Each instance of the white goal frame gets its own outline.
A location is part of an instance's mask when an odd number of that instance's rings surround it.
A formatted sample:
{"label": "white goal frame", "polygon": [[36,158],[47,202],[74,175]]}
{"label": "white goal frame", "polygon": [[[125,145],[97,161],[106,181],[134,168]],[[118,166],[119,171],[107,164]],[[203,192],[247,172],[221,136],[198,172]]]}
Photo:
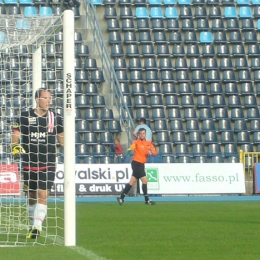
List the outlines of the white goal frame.
{"label": "white goal frame", "polygon": [[[62,17],[57,17],[53,16],[49,17],[39,17],[39,21],[36,17],[29,18],[22,15],[19,17],[27,23],[38,23],[37,32],[31,32],[27,29],[27,33],[20,34],[16,31],[8,32],[8,27],[6,27],[6,39],[0,41],[0,50],[18,45],[30,45],[34,46],[32,57],[32,87],[32,95],[34,96],[35,90],[42,86],[42,57],[41,44],[53,34],[52,25],[62,18],[63,20],[60,26],[57,26],[57,30],[63,28],[63,95],[64,133],[64,246],[76,246],[76,210],[75,175],[75,74],[74,69],[75,53],[74,49],[75,45],[74,37],[75,33],[74,20],[74,12],[71,10],[65,10]],[[1,25],[1,19],[9,20],[9,16],[5,16],[4,18],[0,18],[0,27]],[[10,16],[10,22],[16,21],[11,19],[18,19]],[[6,196],[0,198],[0,201],[5,201]],[[34,98],[32,98],[34,107],[35,107]],[[5,36],[0,35],[0,38]]]}

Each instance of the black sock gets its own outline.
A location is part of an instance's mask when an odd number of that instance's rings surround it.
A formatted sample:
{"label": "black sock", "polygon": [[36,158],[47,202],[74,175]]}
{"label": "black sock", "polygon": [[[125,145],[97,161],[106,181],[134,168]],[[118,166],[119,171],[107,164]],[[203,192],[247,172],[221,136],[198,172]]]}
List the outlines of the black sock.
{"label": "black sock", "polygon": [[120,196],[121,199],[125,199],[124,198],[128,192],[129,192],[132,187],[129,183],[127,184],[126,185],[123,191]]}
{"label": "black sock", "polygon": [[147,192],[147,184],[142,184],[142,189],[144,194],[145,200],[146,201],[150,200],[149,199]]}

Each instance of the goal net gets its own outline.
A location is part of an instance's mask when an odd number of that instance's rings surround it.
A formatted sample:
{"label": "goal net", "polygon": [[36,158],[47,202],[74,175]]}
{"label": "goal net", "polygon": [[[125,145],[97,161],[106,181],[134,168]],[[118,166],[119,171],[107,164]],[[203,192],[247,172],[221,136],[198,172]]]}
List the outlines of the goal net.
{"label": "goal net", "polygon": [[64,244],[64,202],[63,198],[56,196],[56,192],[53,188],[47,204],[47,214],[43,224],[42,234],[36,239],[27,239],[29,224],[27,199],[27,195],[23,190],[23,178],[21,172],[21,159],[16,159],[11,156],[11,141],[12,127],[18,117],[22,111],[27,111],[35,106],[34,99],[34,94],[36,89],[43,87],[51,91],[52,95],[52,110],[61,114],[63,113],[63,68],[62,64],[63,60],[63,17],[55,16],[46,17],[42,16],[30,17],[25,17],[21,15],[9,16],[11,15],[1,15],[0,20],[0,82],[1,86],[0,97],[1,110],[0,113],[0,134],[1,138],[0,149],[0,242],[0,246],[18,246],[42,244],[42,245],[55,244]]}

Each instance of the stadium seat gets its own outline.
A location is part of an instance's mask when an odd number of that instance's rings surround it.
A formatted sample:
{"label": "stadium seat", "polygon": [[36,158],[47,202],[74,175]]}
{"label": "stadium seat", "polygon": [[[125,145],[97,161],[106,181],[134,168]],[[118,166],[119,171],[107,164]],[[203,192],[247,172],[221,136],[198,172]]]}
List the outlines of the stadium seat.
{"label": "stadium seat", "polygon": [[171,143],[169,133],[166,131],[158,131],[157,133],[156,131],[155,137],[156,135],[155,141],[158,145],[167,143]]}
{"label": "stadium seat", "polygon": [[194,90],[194,95],[196,96],[200,95],[204,95],[208,94],[208,91],[206,87],[206,85],[203,81],[202,83],[198,82],[199,83],[195,83]]}
{"label": "stadium seat", "polygon": [[217,128],[219,132],[233,131],[232,130],[234,129],[232,129],[230,119],[224,118],[225,119],[220,119],[218,122],[218,126]]}
{"label": "stadium seat", "polygon": [[216,132],[217,131],[208,131],[204,133],[204,143],[207,144],[214,144],[212,143],[217,144],[218,142],[218,138]]}
{"label": "stadium seat", "polygon": [[47,6],[40,6],[39,13],[40,16],[48,17],[53,15],[52,12],[52,11],[51,7]]}
{"label": "stadium seat", "polygon": [[190,59],[190,70],[203,70],[203,67],[201,58],[193,57]]}
{"label": "stadium seat", "polygon": [[102,144],[94,144],[92,148],[92,153],[94,157],[99,157],[106,156],[106,150],[104,145]]}
{"label": "stadium seat", "polygon": [[209,18],[213,19],[222,18],[222,12],[220,6],[216,5],[218,6],[213,6],[215,5],[209,7]]}
{"label": "stadium seat", "polygon": [[149,113],[147,109],[148,108],[140,107],[142,108],[137,108],[136,111],[136,115],[135,117],[138,121],[140,118],[144,118],[148,119],[150,118]]}
{"label": "stadium seat", "polygon": [[238,119],[234,121],[234,132],[237,133],[242,131],[246,131],[248,130],[247,128],[247,124],[245,119]]}
{"label": "stadium seat", "polygon": [[207,156],[195,156],[195,163],[207,163],[208,161],[208,160]]}
{"label": "stadium seat", "polygon": [[136,11],[135,14],[136,18],[149,18],[149,16],[148,11],[146,7],[136,7]]}
{"label": "stadium seat", "polygon": [[189,148],[187,143],[180,143],[182,144],[177,144],[176,147],[176,155],[179,156],[190,156]]}
{"label": "stadium seat", "polygon": [[197,119],[197,115],[196,111],[193,107],[191,108],[185,108],[184,111],[184,119],[186,120],[193,119]]}
{"label": "stadium seat", "polygon": [[164,108],[154,108],[153,107],[152,112],[151,118],[155,120],[158,119],[165,119],[165,115]]}
{"label": "stadium seat", "polygon": [[172,132],[178,131],[182,131],[184,130],[182,120],[180,119],[172,119],[171,121],[170,119],[170,123],[169,130]]}
{"label": "stadium seat", "polygon": [[220,144],[216,143],[212,143],[208,145],[208,155],[211,156],[221,156],[221,148]]}
{"label": "stadium seat", "polygon": [[233,108],[237,107],[241,107],[242,105],[242,103],[239,95],[230,95],[228,98],[228,107]]}
{"label": "stadium seat", "polygon": [[155,55],[154,47],[153,44],[142,44],[141,49],[142,47],[142,52],[140,53],[144,56],[142,57],[154,57]]}
{"label": "stadium seat", "polygon": [[212,110],[211,108],[202,108],[199,110],[199,114],[198,119],[200,120],[213,119]]}
{"label": "stadium seat", "polygon": [[25,6],[24,9],[24,16],[27,17],[33,17],[37,16],[37,11],[35,6]]}
{"label": "stadium seat", "polygon": [[117,58],[122,57],[125,55],[124,52],[123,48],[121,44],[113,44],[111,47],[111,55],[113,58]]}
{"label": "stadium seat", "polygon": [[249,129],[251,132],[255,132],[259,131],[260,127],[260,119],[254,119],[250,121],[250,125]]}
{"label": "stadium seat", "polygon": [[154,126],[153,131],[157,132],[168,131],[168,127],[167,124],[168,124],[166,120],[159,119],[154,121]]}
{"label": "stadium seat", "polygon": [[114,143],[114,139],[112,133],[104,131],[103,130],[100,134],[100,144],[107,145],[113,145]]}
{"label": "stadium seat", "polygon": [[233,143],[231,144],[227,144],[229,143],[225,144],[224,149],[224,154],[225,156],[229,156],[238,155],[237,145]]}
{"label": "stadium seat", "polygon": [[243,119],[244,117],[244,110],[241,108],[233,108],[232,110],[231,108],[231,113],[230,118],[233,120],[239,119]]}
{"label": "stadium seat", "polygon": [[174,163],[175,161],[175,157],[172,155],[165,155],[167,156],[162,156],[162,163]]}
{"label": "stadium seat", "polygon": [[178,19],[179,15],[177,10],[176,7],[171,6],[167,6],[165,9],[165,15],[166,19],[172,18],[177,19]]}
{"label": "stadium seat", "polygon": [[209,101],[209,96],[207,95],[198,95],[197,100],[197,106],[198,108],[211,107],[210,100]]}
{"label": "stadium seat", "polygon": [[214,120],[212,119],[206,119],[202,121],[201,131],[205,133],[205,132],[209,131],[213,131],[217,130],[215,128]]}
{"label": "stadium seat", "polygon": [[239,7],[239,17],[242,18],[249,18],[253,17],[252,10],[251,12],[251,7],[249,6],[243,6]]}
{"label": "stadium seat", "polygon": [[[211,32],[201,32],[200,35],[200,42],[203,43],[212,43],[213,41],[213,37]],[[205,28],[205,26],[201,27],[204,28]]]}
{"label": "stadium seat", "polygon": [[173,151],[172,149],[172,145],[170,143],[166,143],[164,144],[160,144],[159,147],[159,153],[162,155],[172,155]]}
{"label": "stadium seat", "polygon": [[224,160],[222,156],[212,156],[211,159],[211,163],[224,163]]}
{"label": "stadium seat", "polygon": [[166,27],[168,31],[178,31],[179,29],[179,20],[175,18],[167,18],[166,23],[167,23]]}
{"label": "stadium seat", "polygon": [[181,152],[180,155],[178,158],[179,163],[191,163],[191,157],[188,155],[186,155],[182,156]]}
{"label": "stadium seat", "polygon": [[227,108],[225,107],[218,107],[220,108],[216,108],[215,113],[215,118],[216,120],[225,119],[229,118]]}
{"label": "stadium seat", "polygon": [[229,131],[224,131],[222,132],[221,133],[220,142],[223,144],[230,143],[234,143],[235,141],[233,132]]}
{"label": "stadium seat", "polygon": [[76,132],[81,133],[91,132],[90,131],[90,129],[89,122],[85,120],[78,120],[76,123]]}
{"label": "stadium seat", "polygon": [[175,119],[179,119],[183,118],[181,116],[180,109],[178,108],[173,107],[168,109],[167,110],[168,114],[167,118],[171,120]]}
{"label": "stadium seat", "polygon": [[156,94],[158,95],[151,95],[150,98],[150,106],[151,108],[158,107],[164,107],[162,96],[163,95]]}
{"label": "stadium seat", "polygon": [[150,12],[150,16],[152,19],[157,18],[163,19],[164,17],[162,8],[158,6],[155,7],[154,5],[152,8],[151,6]]}
{"label": "stadium seat", "polygon": [[196,143],[198,144],[193,144],[191,150],[192,148],[191,154],[192,152],[192,155],[196,157],[197,156],[201,156],[205,155],[205,148],[204,144],[200,143]]}
{"label": "stadium seat", "polygon": [[224,95],[215,95],[213,96],[213,100],[212,104],[214,108],[221,108],[226,107],[226,103]]}
{"label": "stadium seat", "polygon": [[189,119],[191,120],[187,120],[186,123],[186,130],[188,133],[191,132],[196,131],[196,132],[200,131],[199,124],[197,119]]}
{"label": "stadium seat", "polygon": [[246,108],[257,107],[258,105],[257,99],[255,95],[246,95],[244,98],[244,107]]}
{"label": "stadium seat", "polygon": [[225,7],[224,10],[224,17],[227,18],[237,18],[237,14],[236,9],[234,6],[227,6],[229,7]]}

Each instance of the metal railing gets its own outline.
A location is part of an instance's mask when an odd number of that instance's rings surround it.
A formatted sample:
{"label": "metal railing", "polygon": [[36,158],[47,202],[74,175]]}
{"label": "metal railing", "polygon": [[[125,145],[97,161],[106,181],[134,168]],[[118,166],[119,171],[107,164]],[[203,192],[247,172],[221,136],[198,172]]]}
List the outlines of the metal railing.
{"label": "metal railing", "polygon": [[119,82],[116,75],[110,55],[107,48],[105,40],[103,36],[96,12],[96,7],[92,4],[85,0],[84,3],[86,11],[87,27],[91,30],[93,38],[93,45],[99,56],[101,63],[101,68],[103,72],[104,77],[106,81],[109,85],[111,90],[110,99],[109,103],[111,107],[116,107],[118,111],[120,123],[127,135],[128,139],[128,145],[132,142],[132,132],[135,126],[130,112],[126,104],[125,104],[123,95],[121,90]]}
{"label": "metal railing", "polygon": [[240,163],[243,163],[245,176],[246,194],[248,195],[252,195],[254,192],[254,185],[253,187],[254,181],[254,170],[255,164],[260,162],[260,152],[245,152],[242,150],[240,150],[239,155],[239,159]]}

